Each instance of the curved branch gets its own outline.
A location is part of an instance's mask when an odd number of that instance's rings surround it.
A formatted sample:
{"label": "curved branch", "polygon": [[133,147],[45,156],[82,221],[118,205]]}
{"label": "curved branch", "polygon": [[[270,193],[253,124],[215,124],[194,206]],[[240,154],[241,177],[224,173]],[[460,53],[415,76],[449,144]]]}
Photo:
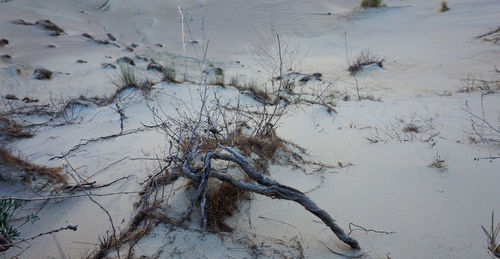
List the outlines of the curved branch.
{"label": "curved branch", "polygon": [[[289,200],[296,202],[323,221],[334,233],[337,237],[354,249],[360,249],[359,243],[354,239],[350,237],[337,225],[332,217],[324,210],[320,208],[302,192],[293,188],[275,182],[266,178],[256,170],[252,168],[244,157],[234,150],[219,143],[218,146],[231,153],[231,155],[209,152],[205,158],[205,166],[204,170],[210,169],[209,176],[214,177],[224,182],[245,190],[274,198]],[[210,168],[209,161],[212,159],[220,159],[234,162],[250,177],[258,183],[256,184],[238,180],[227,174],[221,173],[214,169]],[[204,177],[191,171],[185,162],[183,167],[183,171],[187,177],[200,182]]]}

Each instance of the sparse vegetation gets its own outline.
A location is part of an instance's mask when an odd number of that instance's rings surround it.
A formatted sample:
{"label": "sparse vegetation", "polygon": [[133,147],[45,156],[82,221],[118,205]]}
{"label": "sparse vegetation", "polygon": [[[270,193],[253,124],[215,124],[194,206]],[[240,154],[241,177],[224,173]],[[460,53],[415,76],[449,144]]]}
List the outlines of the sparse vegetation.
{"label": "sparse vegetation", "polygon": [[33,136],[33,133],[27,130],[25,126],[20,123],[19,123],[14,120],[9,116],[4,114],[3,114],[1,115],[0,116],[0,138],[3,139],[8,139],[6,140],[21,138],[29,138]]}
{"label": "sparse vegetation", "polygon": [[463,80],[465,84],[465,86],[459,89],[458,92],[464,92],[468,93],[478,91],[482,91],[486,93],[490,93],[500,91],[500,80],[496,79],[489,80],[478,78],[475,77],[469,74],[466,79]]}
{"label": "sparse vegetation", "polygon": [[368,49],[363,49],[360,54],[352,64],[349,64],[348,70],[351,74],[355,74],[363,69],[363,67],[370,65],[375,65],[381,68],[383,68],[383,62],[385,60],[381,58]]}
{"label": "sparse vegetation", "polygon": [[146,88],[150,88],[150,86],[148,82],[144,80],[138,75],[136,71],[132,66],[125,64],[121,64],[120,67],[120,72],[116,75],[114,80],[111,82],[115,85],[120,89],[124,89],[123,90],[131,88],[142,89]]}
{"label": "sparse vegetation", "polygon": [[494,256],[498,258],[500,258],[500,243],[497,243],[497,239],[500,232],[500,224],[499,222],[495,228],[494,215],[494,211],[492,212],[490,230],[488,231],[482,224],[481,227],[487,237],[488,247],[489,252]]}
{"label": "sparse vegetation", "polygon": [[442,12],[445,12],[449,10],[450,10],[446,1],[442,1],[441,4],[440,10],[438,11]]}
{"label": "sparse vegetation", "polygon": [[382,2],[382,0],[362,0],[361,5],[361,7],[366,8],[381,7],[385,6]]}
{"label": "sparse vegetation", "polygon": [[50,80],[52,78],[53,72],[47,69],[41,68],[35,70],[34,71],[33,75],[35,79],[40,80]]}
{"label": "sparse vegetation", "polygon": [[[486,114],[487,109],[485,107],[485,97],[488,96],[488,92],[481,94],[480,108],[479,112],[474,111],[470,105],[466,102],[465,106],[463,110],[470,115],[470,119],[472,132],[470,132],[469,141],[475,144],[481,143],[485,144],[496,145],[500,143],[500,125],[498,125],[489,117]],[[477,161],[482,160],[488,160],[492,161],[500,158],[500,153],[495,154],[490,152],[489,156],[485,157],[477,157],[473,159]]]}
{"label": "sparse vegetation", "polygon": [[283,80],[282,85],[283,91],[284,89],[287,94],[293,94],[294,90],[296,86],[296,84],[294,80],[289,79],[287,80]]}
{"label": "sparse vegetation", "polygon": [[214,79],[208,84],[215,85],[225,86],[225,79],[224,70],[221,68],[216,68],[212,71],[214,71]]}
{"label": "sparse vegetation", "polygon": [[234,75],[230,76],[228,85],[236,87],[239,87],[240,85],[239,79],[239,75]]}
{"label": "sparse vegetation", "polygon": [[235,86],[239,91],[245,93],[249,95],[256,100],[262,103],[269,103],[271,99],[271,97],[268,92],[260,88],[255,80],[251,80],[242,85],[236,86]]}
{"label": "sparse vegetation", "polygon": [[116,63],[120,64],[121,63],[127,64],[131,66],[135,66],[136,65],[134,61],[130,58],[125,56],[124,57],[118,58],[116,61]]}
{"label": "sparse vegetation", "polygon": [[0,252],[8,250],[11,246],[10,244],[17,238],[20,236],[18,229],[12,225],[12,218],[16,212],[22,205],[21,201],[1,200],[0,203]]}
{"label": "sparse vegetation", "polygon": [[434,146],[436,138],[440,137],[440,132],[436,130],[437,124],[433,118],[423,118],[417,119],[415,114],[411,114],[409,119],[401,118],[397,119],[397,122],[388,126],[383,129],[368,127],[373,130],[371,135],[365,137],[371,144],[380,143],[385,143],[391,140],[394,140],[400,142],[407,142],[420,141],[426,143],[430,143],[430,147]]}
{"label": "sparse vegetation", "polygon": [[64,30],[49,20],[40,20],[35,23],[35,24],[40,26],[44,29],[51,32],[51,36],[58,36],[64,33],[65,33]]}
{"label": "sparse vegetation", "polygon": [[0,150],[0,159],[4,165],[20,170],[23,170],[26,174],[23,178],[28,182],[31,174],[37,174],[50,182],[59,183],[67,183],[68,177],[63,172],[63,167],[52,167],[40,166],[32,163],[12,154],[11,152],[6,149],[2,147]]}
{"label": "sparse vegetation", "polygon": [[438,169],[440,171],[445,171],[446,169],[446,167],[445,160],[443,159],[438,155],[437,154],[434,160],[429,166],[429,167]]}
{"label": "sparse vegetation", "polygon": [[[82,36],[89,39],[94,42],[98,44],[105,45],[112,45],[119,48],[121,47],[117,44],[113,42],[110,42],[110,40],[104,40],[93,38],[95,37],[88,33],[83,33]],[[110,38],[109,34],[108,33],[108,38]]]}
{"label": "sparse vegetation", "polygon": [[3,38],[4,39],[0,39],[0,47],[3,47],[9,44],[9,41],[7,39]]}
{"label": "sparse vegetation", "polygon": [[409,132],[415,133],[419,133],[419,131],[420,127],[412,123],[409,124],[405,127],[402,129],[403,134],[404,133],[411,133]]}
{"label": "sparse vegetation", "polygon": [[59,36],[65,33],[65,31],[61,28],[49,20],[39,20],[34,23],[30,22],[28,22],[22,19],[19,19],[13,22],[16,24],[27,26],[36,25],[40,26],[43,30],[49,31],[51,36]]}
{"label": "sparse vegetation", "polygon": [[178,83],[178,81],[176,79],[176,69],[174,64],[172,62],[171,64],[163,67],[161,73],[162,71],[162,81],[172,83]]}

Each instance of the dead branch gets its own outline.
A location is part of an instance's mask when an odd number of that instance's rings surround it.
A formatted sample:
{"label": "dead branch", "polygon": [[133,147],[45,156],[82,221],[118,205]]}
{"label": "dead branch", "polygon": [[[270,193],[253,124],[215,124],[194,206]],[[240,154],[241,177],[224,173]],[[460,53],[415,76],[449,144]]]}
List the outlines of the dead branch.
{"label": "dead branch", "polygon": [[[344,231],[338,226],[327,212],[321,209],[303,193],[295,189],[278,183],[266,178],[253,168],[249,164],[245,157],[228,147],[218,144],[218,146],[231,154],[231,155],[209,152],[206,155],[204,168],[210,168],[209,175],[227,183],[242,189],[260,194],[274,198],[288,200],[296,202],[303,206],[307,210],[319,218],[331,229],[338,238],[354,249],[361,248],[356,240],[346,235]],[[252,179],[258,183],[258,184],[237,180],[227,174],[221,173],[211,167],[209,162],[212,158],[225,160],[234,162]],[[186,161],[181,169],[188,178],[201,182],[203,178],[191,170]]]}
{"label": "dead branch", "polygon": [[87,182],[79,183],[74,185],[64,186],[64,190],[68,192],[70,192],[75,190],[82,191],[80,190],[97,189],[107,187],[115,183],[129,178],[132,175],[125,177],[124,177],[117,179],[105,184],[99,185],[95,185],[96,183],[96,181],[91,182]]}
{"label": "dead branch", "polygon": [[88,144],[100,141],[105,141],[119,137],[128,135],[147,130],[147,128],[143,127],[140,128],[123,131],[119,133],[96,138],[86,139],[81,139],[79,144],[75,145],[75,146],[65,153],[59,156],[55,156],[50,158],[49,160],[60,159],[62,159],[66,157],[80,148],[80,147],[88,145]]}
{"label": "dead branch", "polygon": [[490,160],[490,162],[496,159],[500,159],[500,156],[490,156],[486,157],[478,157],[474,158],[474,161],[485,160]]}

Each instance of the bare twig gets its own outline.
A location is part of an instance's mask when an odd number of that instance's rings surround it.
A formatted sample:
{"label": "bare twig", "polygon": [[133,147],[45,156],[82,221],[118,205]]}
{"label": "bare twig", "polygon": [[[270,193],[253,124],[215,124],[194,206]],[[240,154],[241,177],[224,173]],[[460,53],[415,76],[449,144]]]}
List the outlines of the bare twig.
{"label": "bare twig", "polygon": [[[391,232],[385,231],[381,231],[372,229],[368,229],[362,226],[355,224],[351,222],[350,224],[349,222],[349,230],[350,230],[348,234],[346,234],[350,236],[352,232],[356,231],[357,230],[361,230],[365,232],[365,233],[372,232],[382,234],[392,234],[397,232],[389,231]],[[353,228],[354,227],[356,228]]]}
{"label": "bare twig", "polygon": [[104,141],[112,139],[119,137],[128,135],[147,130],[148,128],[144,127],[140,127],[142,128],[133,129],[114,134],[101,137],[88,139],[81,139],[79,144],[75,145],[75,146],[65,153],[59,156],[55,156],[50,158],[49,160],[60,159],[62,159],[66,157],[77,150],[81,147],[89,144],[92,143],[100,141]]}
{"label": "bare twig", "polygon": [[4,245],[1,245],[0,243],[0,247],[8,247],[13,246],[17,244],[38,238],[42,236],[43,236],[51,234],[64,230],[70,230],[77,231],[77,227],[79,226],[73,225],[68,225],[68,226],[53,230],[47,232],[41,233],[35,236],[17,241],[15,242]]}
{"label": "bare twig", "polygon": [[92,193],[86,194],[62,195],[53,196],[31,197],[22,197],[8,196],[0,197],[0,200],[11,200],[32,201],[42,201],[46,200],[63,199],[68,199],[72,198],[85,197],[89,195],[92,196],[98,196],[96,197],[110,196],[121,195],[136,194],[141,192],[135,191],[132,192],[116,192],[112,193],[96,194]]}

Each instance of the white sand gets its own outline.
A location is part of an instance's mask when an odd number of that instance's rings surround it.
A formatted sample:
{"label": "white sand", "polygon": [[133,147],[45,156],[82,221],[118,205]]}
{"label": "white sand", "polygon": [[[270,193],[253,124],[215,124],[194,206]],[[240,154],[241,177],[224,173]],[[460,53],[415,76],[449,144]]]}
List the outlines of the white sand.
{"label": "white sand", "polygon": [[[0,48],[0,55],[9,54],[13,60],[0,63],[1,105],[10,103],[2,97],[11,93],[20,98],[35,97],[42,103],[61,98],[110,95],[116,88],[111,82],[116,70],[101,68],[101,63],[114,63],[118,57],[144,55],[164,64],[175,63],[180,76],[185,71],[178,6],[182,7],[193,40],[202,42],[201,21],[205,22],[205,37],[210,40],[207,59],[226,70],[226,79],[231,75],[241,75],[242,79],[267,80],[270,73],[261,67],[254,50],[267,44],[273,46],[275,32],[288,42],[289,50],[297,50],[292,70],[304,73],[321,72],[326,80],[334,82],[328,91],[337,91],[355,98],[355,81],[347,71],[345,37],[347,32],[347,51],[353,60],[364,47],[385,59],[384,69],[370,69],[357,75],[362,94],[381,98],[382,102],[337,100],[337,113],[329,115],[323,107],[301,105],[287,115],[278,129],[278,135],[307,148],[314,159],[328,163],[354,163],[352,167],[316,173],[275,166],[270,170],[272,178],[303,191],[330,213],[345,230],[350,221],[368,228],[397,232],[389,235],[356,231],[352,234],[369,258],[460,258],[490,258],[481,225],[488,226],[492,210],[500,210],[500,159],[474,161],[474,157],[499,156],[499,145],[470,144],[469,138],[472,134],[470,115],[463,110],[467,102],[475,113],[481,114],[481,92],[457,93],[468,76],[496,81],[500,76],[494,69],[500,66],[500,46],[474,38],[500,26],[500,4],[497,0],[448,1],[451,11],[438,13],[439,1],[398,0],[386,1],[387,8],[365,10],[358,8],[358,1],[274,1],[212,0],[208,1],[112,0],[105,11],[96,10],[105,0],[13,0],[0,5],[0,38],[7,38],[11,44]],[[280,246],[269,239],[300,240],[307,258],[338,258],[318,241],[346,254],[350,252],[323,224],[297,204],[256,196],[231,223],[237,225],[236,233],[222,241],[216,236],[180,229],[169,232],[162,224],[137,244],[136,255],[152,256],[162,249],[161,257],[220,258],[249,256],[244,245],[234,241],[248,233],[258,235],[253,242],[269,242],[270,248],[259,257],[276,257],[271,248],[294,252],[289,243]],[[98,192],[138,191],[143,180],[157,168],[155,162],[129,159],[146,157],[153,158],[166,152],[166,139],[153,129],[142,132],[83,147],[68,157],[68,161],[85,177],[121,159],[127,158],[91,178],[101,184],[130,175],[128,179]],[[84,256],[110,227],[107,217],[99,207],[85,197],[49,203],[39,214],[40,221],[20,228],[23,238],[69,224],[80,225],[77,232],[61,232],[55,235],[65,254],[74,259]],[[43,165],[60,166],[67,162],[48,158],[68,151],[82,139],[103,136],[119,132],[119,115],[109,107],[90,107],[80,110],[78,124],[40,130],[35,137],[10,143],[32,161]],[[155,84],[153,94],[166,111],[171,112],[181,105],[179,97],[191,108],[198,107],[199,85],[185,84]],[[126,116],[125,129],[134,129],[153,121],[141,95],[128,90],[123,96]],[[133,213],[133,205],[138,196],[130,195],[95,198],[108,209],[118,229],[124,229]],[[53,237],[47,236],[31,242],[20,258],[59,258]],[[67,33],[54,38],[36,26],[17,25],[11,22],[18,19],[31,22],[48,18]],[[497,92],[484,97],[485,116],[496,126],[500,125],[500,100]],[[0,196],[30,194],[23,186],[0,182]],[[89,33],[98,39],[107,39],[106,33],[112,33],[121,49],[110,45],[99,45],[83,37],[81,33]],[[196,81],[199,77],[193,48],[188,43],[187,50],[189,76]],[[50,81],[34,80],[32,71],[40,66],[57,72]],[[224,98],[231,100],[239,97],[245,102],[256,105],[254,101],[232,89],[219,89]],[[406,135],[400,130],[411,122],[421,127],[421,134]],[[148,63],[136,60],[139,72],[156,80],[160,75],[145,70]],[[427,166],[438,156],[445,160],[446,170],[442,171]],[[14,256],[29,244],[23,244],[0,255],[3,259]],[[308,91],[321,89],[329,83],[314,83],[307,84]],[[123,49],[133,43],[140,45],[131,54]],[[379,139],[380,143],[372,144],[366,138]],[[87,60],[87,64],[76,64],[77,59]],[[165,246],[166,240],[174,238],[170,246]]]}

